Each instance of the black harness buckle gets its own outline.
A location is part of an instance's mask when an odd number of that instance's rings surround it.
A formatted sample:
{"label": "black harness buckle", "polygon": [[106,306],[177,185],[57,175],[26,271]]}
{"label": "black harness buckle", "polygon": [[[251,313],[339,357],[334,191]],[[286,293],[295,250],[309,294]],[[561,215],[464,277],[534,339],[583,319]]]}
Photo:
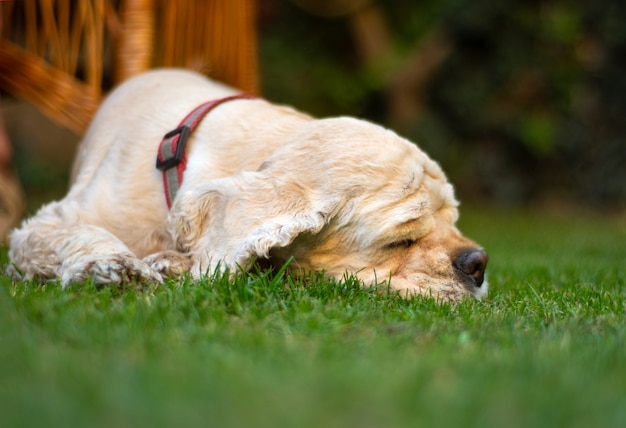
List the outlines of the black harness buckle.
{"label": "black harness buckle", "polygon": [[164,135],[163,140],[171,139],[177,135],[179,135],[177,142],[176,150],[174,156],[168,158],[160,159],[161,156],[157,156],[156,168],[161,171],[167,170],[180,164],[185,154],[185,149],[190,133],[190,127],[186,125],[183,125],[171,131]]}

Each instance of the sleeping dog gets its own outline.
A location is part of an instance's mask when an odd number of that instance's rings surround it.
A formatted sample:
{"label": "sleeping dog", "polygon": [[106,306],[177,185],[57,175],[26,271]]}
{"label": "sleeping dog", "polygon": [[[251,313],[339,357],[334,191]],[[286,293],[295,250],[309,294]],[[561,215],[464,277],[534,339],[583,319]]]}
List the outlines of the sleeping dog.
{"label": "sleeping dog", "polygon": [[486,294],[485,268],[488,254],[456,229],[458,201],[441,168],[418,147],[389,130],[363,120],[346,117],[317,119],[290,108],[242,94],[231,88],[190,71],[167,69],[151,71],[130,79],[114,90],[100,107],[78,150],[71,187],[64,199],[46,205],[11,234],[9,255],[15,274],[27,278],[60,279],[62,285],[91,278],[98,284],[124,283],[133,280],[161,281],[167,276],[188,272],[194,277],[220,270],[248,269],[258,258],[275,265],[289,264],[291,270],[322,272],[338,279],[353,273],[368,287],[382,284],[409,297],[420,293],[454,301],[470,295],[480,298]]}

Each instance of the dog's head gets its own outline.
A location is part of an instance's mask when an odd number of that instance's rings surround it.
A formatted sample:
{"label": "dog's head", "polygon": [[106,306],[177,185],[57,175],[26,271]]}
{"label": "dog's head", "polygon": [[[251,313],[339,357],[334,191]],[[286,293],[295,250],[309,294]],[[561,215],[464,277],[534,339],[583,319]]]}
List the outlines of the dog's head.
{"label": "dog's head", "polygon": [[453,190],[439,166],[414,145],[392,132],[367,122],[349,118],[338,118],[312,121],[280,148],[255,171],[244,172],[237,176],[216,180],[180,193],[170,213],[170,229],[181,251],[191,252],[196,256],[195,274],[218,267],[246,268],[258,257],[268,258],[278,265],[293,257],[292,268],[324,272],[338,279],[351,272],[370,285],[384,283],[408,296],[420,294],[455,300],[468,295],[483,297],[488,287],[484,278],[487,256],[476,244],[461,235],[455,226],[458,214]]}

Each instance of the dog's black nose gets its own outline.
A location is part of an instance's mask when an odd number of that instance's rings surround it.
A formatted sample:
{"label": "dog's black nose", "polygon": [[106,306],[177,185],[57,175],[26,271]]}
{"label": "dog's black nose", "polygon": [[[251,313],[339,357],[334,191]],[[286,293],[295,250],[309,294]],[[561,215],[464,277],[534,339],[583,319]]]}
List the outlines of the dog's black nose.
{"label": "dog's black nose", "polygon": [[477,287],[481,286],[484,280],[484,275],[488,259],[487,253],[481,249],[471,249],[473,250],[466,251],[460,254],[453,262],[454,266],[463,273],[473,279]]}

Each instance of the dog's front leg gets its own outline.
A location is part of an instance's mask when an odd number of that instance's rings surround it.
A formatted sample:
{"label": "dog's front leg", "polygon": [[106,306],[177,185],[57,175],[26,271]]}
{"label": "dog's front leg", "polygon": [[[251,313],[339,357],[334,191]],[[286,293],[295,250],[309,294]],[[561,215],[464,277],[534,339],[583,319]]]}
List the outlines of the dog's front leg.
{"label": "dog's front leg", "polygon": [[178,277],[191,270],[192,262],[191,255],[172,250],[168,250],[156,253],[155,253],[145,257],[141,260],[144,262],[164,278],[169,277]]}
{"label": "dog's front leg", "polygon": [[162,282],[161,275],[145,262],[137,258],[122,241],[104,228],[90,224],[81,224],[78,207],[68,202],[61,201],[52,203],[44,207],[32,218],[11,234],[11,246],[9,255],[12,265],[9,269],[11,273],[30,279],[60,279],[63,286],[73,282],[82,282],[89,278],[98,284],[124,284],[135,279]]}
{"label": "dog's front leg", "polygon": [[84,225],[76,227],[75,231],[79,233],[80,238],[71,238],[63,241],[58,256],[62,261],[56,276],[60,277],[63,287],[73,282],[82,282],[90,278],[97,284],[127,284],[133,281],[147,281],[162,282],[162,276],[148,264],[135,256],[121,241],[104,229],[94,226]]}

